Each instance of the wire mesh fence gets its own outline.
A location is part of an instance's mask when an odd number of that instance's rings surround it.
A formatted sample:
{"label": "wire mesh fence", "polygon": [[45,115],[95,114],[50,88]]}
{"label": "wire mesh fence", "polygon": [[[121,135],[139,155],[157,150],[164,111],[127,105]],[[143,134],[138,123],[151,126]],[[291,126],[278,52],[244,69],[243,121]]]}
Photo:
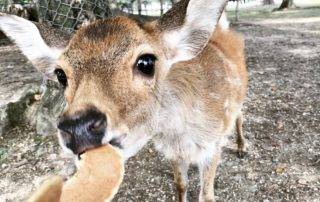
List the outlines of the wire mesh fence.
{"label": "wire mesh fence", "polygon": [[53,27],[65,30],[72,32],[77,29],[81,26],[83,22],[87,21],[91,21],[97,19],[103,19],[111,16],[112,14],[107,0],[39,0],[36,2],[23,2],[21,1],[18,3],[11,0],[0,0],[0,11],[6,13],[15,14],[24,17],[28,14],[28,9],[31,7],[37,11],[37,17],[39,22],[43,22],[48,24]]}
{"label": "wire mesh fence", "polygon": [[[0,0],[0,12],[4,12],[6,13],[10,12],[11,6],[16,4],[14,1],[10,0]],[[24,4],[23,0],[21,3],[22,4]],[[22,8],[22,5],[19,6]]]}
{"label": "wire mesh fence", "polygon": [[84,0],[80,1],[74,0],[69,1],[67,0],[40,0],[38,4],[39,16],[40,21],[42,20],[50,24],[54,27],[67,30],[72,31],[78,28],[85,20],[103,19],[111,16],[111,11],[108,5],[105,0]]}
{"label": "wire mesh fence", "polygon": [[[133,0],[0,0],[0,12],[15,14],[29,19],[46,23],[54,27],[72,32],[77,29],[86,21],[92,21],[96,19],[102,19],[110,17],[112,13],[110,8],[112,3],[114,9],[118,9],[123,14],[129,14],[149,16],[158,16],[172,7],[172,0],[139,0],[141,1]],[[237,14],[238,12],[240,4],[251,4],[254,2],[261,2],[264,0],[229,0],[229,10],[235,10]],[[36,15],[31,15],[29,11],[35,10]],[[140,7],[138,4],[140,1]]]}

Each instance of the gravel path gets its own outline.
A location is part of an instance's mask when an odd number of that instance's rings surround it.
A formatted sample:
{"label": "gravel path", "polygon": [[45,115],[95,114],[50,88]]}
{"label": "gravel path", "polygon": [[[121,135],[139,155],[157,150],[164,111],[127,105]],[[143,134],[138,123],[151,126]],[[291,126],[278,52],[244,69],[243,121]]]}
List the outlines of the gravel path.
{"label": "gravel path", "polygon": [[[238,159],[233,150],[235,146],[232,139],[223,154],[222,162],[218,169],[215,185],[216,201],[320,201],[320,30],[320,21],[309,21],[308,23],[284,24],[266,21],[262,24],[257,23],[242,23],[235,25],[236,29],[245,36],[246,42],[247,61],[250,78],[249,92],[245,108],[245,117],[244,132],[249,144],[249,153],[244,159]],[[36,136],[32,127],[20,127],[12,130],[0,139],[0,201],[23,201],[34,188],[44,179],[51,174],[62,174],[66,176],[73,172],[72,168],[69,160],[59,154],[56,138]],[[114,201],[176,201],[175,190],[173,183],[173,174],[169,163],[150,146],[127,162],[125,179],[119,192]],[[198,170],[191,167],[190,172],[189,200],[194,202],[197,198],[199,187]]]}

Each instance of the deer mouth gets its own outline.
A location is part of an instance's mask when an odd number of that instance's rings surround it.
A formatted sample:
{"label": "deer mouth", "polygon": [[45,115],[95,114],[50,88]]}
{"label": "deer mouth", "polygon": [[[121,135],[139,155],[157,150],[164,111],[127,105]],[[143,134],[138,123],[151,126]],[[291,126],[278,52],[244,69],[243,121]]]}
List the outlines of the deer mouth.
{"label": "deer mouth", "polygon": [[79,160],[81,159],[81,155],[83,154],[89,150],[97,148],[103,145],[101,144],[102,145],[90,146],[84,147],[80,149],[79,148],[75,154],[77,155],[77,156]]}
{"label": "deer mouth", "polygon": [[115,137],[110,140],[109,143],[110,144],[113,146],[120,148],[118,149],[123,149],[123,147],[122,143],[125,138],[126,138],[127,134],[126,133],[119,136],[120,137]]}
{"label": "deer mouth", "polygon": [[76,156],[78,156],[78,160],[81,160],[81,155],[85,153],[85,151],[81,152]]}

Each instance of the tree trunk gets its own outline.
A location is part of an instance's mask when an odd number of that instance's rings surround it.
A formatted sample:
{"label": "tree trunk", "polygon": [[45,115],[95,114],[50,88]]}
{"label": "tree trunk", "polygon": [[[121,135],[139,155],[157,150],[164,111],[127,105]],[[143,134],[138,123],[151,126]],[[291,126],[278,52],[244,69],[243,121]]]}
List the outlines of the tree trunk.
{"label": "tree trunk", "polygon": [[159,0],[160,2],[160,13],[162,16],[164,11],[163,8],[163,0]]}
{"label": "tree trunk", "polygon": [[240,1],[239,3],[240,0],[237,0],[235,14],[235,21],[239,21],[239,5]]}
{"label": "tree trunk", "polygon": [[263,0],[263,5],[270,5],[274,4],[274,0]]}
{"label": "tree trunk", "polygon": [[293,4],[293,0],[283,0],[279,8],[277,9],[280,10],[286,9],[292,6]]}
{"label": "tree trunk", "polygon": [[142,7],[141,0],[137,0],[138,10],[138,14],[141,15]]}
{"label": "tree trunk", "polygon": [[178,0],[171,0],[172,5],[180,1]]}

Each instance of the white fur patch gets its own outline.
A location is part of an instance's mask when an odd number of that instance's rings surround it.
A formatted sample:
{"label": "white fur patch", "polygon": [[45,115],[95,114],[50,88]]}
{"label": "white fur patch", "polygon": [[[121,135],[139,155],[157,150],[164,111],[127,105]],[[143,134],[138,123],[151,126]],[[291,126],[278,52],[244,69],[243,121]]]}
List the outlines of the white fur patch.
{"label": "white fur patch", "polygon": [[181,30],[177,31],[171,31],[167,33],[164,34],[163,38],[167,46],[169,47],[170,51],[174,52],[174,57],[170,58],[169,63],[170,68],[173,64],[174,64],[180,61],[185,61],[195,57],[194,54],[190,53],[187,49],[188,45],[184,43],[183,44],[183,39],[187,38],[189,33],[187,30]]}
{"label": "white fur patch", "polygon": [[212,154],[219,151],[224,141],[223,134],[219,134],[221,124],[212,117],[209,118],[204,111],[204,104],[200,101],[195,101],[191,107],[186,106],[183,102],[170,94],[170,89],[166,89],[166,95],[163,95],[164,100],[159,111],[155,112],[153,118],[152,123],[153,129],[156,135],[154,136],[153,141],[156,149],[163,153],[168,159],[182,159],[187,162],[198,164],[205,161],[212,156]]}
{"label": "white fur patch", "polygon": [[226,0],[190,0],[189,5],[187,9],[186,25],[192,27],[194,30],[194,28],[206,30],[211,33],[213,33],[213,31],[221,14],[222,7],[226,4]]}
{"label": "white fur patch", "polygon": [[220,26],[222,30],[227,31],[225,30],[229,30],[230,24],[227,18],[227,16],[225,12],[223,12],[220,18],[219,22],[219,26]]}
{"label": "white fur patch", "polygon": [[143,126],[141,127],[137,127],[136,129],[132,129],[130,132],[122,142],[123,150],[122,150],[124,158],[127,160],[129,158],[133,156],[145,146],[148,142],[152,136],[146,132],[149,131]]}

